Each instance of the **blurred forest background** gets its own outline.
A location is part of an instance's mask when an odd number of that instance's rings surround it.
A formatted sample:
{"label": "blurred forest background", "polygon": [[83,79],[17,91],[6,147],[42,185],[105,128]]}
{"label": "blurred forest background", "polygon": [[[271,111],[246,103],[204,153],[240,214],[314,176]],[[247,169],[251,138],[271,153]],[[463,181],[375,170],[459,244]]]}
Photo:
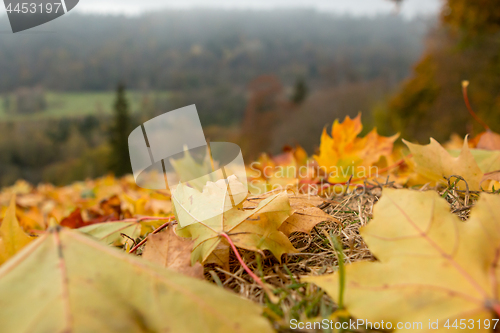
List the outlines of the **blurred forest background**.
{"label": "blurred forest background", "polygon": [[[0,36],[0,186],[10,185],[19,179],[63,184],[112,172],[118,175],[131,171],[124,141],[133,128],[159,114],[187,105],[196,104],[207,137],[212,141],[231,141],[241,145],[247,160],[257,157],[259,152],[279,153],[284,145],[300,144],[311,153],[315,151],[323,127],[332,123],[334,119],[362,112],[366,127],[378,126],[383,135],[401,132],[404,138],[423,141],[431,135],[439,140],[447,139],[451,133],[463,134],[480,130],[467,113],[461,97],[461,80],[471,79],[470,95],[477,112],[493,129],[500,130],[500,13],[493,0],[448,0],[439,17],[404,18],[397,15],[382,15],[371,17],[342,16],[311,10],[238,11],[208,10],[161,11],[132,17],[72,14],[67,19],[50,22],[55,33],[30,33]],[[0,18],[0,30],[10,30],[6,16]]]}

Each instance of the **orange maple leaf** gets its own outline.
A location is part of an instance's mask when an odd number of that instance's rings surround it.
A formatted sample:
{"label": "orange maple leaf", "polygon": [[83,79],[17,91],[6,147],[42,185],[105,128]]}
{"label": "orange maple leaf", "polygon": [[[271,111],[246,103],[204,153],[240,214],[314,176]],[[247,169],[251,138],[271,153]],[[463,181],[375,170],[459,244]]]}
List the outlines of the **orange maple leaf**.
{"label": "orange maple leaf", "polygon": [[361,123],[361,113],[356,118],[352,119],[347,115],[343,123],[336,120],[333,125],[330,137],[325,127],[322,134],[319,154],[314,156],[320,167],[328,176],[328,181],[332,183],[339,183],[347,181],[351,178],[362,178],[372,176],[376,176],[376,170],[375,165],[383,156],[387,157],[391,155],[393,148],[394,141],[398,138],[399,134],[389,137],[379,136],[375,128],[363,138],[358,137],[363,127]]}

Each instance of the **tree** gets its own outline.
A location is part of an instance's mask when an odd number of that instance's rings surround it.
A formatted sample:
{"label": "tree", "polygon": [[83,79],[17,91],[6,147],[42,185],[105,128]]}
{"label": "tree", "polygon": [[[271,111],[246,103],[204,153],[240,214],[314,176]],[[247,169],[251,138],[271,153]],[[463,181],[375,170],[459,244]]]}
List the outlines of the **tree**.
{"label": "tree", "polygon": [[307,96],[308,92],[308,88],[303,78],[299,78],[296,82],[294,87],[294,91],[291,99],[293,103],[297,104],[301,104],[305,99]]}
{"label": "tree", "polygon": [[120,176],[131,172],[131,167],[128,146],[128,139],[131,129],[131,121],[129,113],[129,107],[125,92],[125,87],[123,84],[119,84],[116,93],[116,98],[114,106],[114,123],[111,128],[110,133],[110,144],[112,148],[112,152],[110,162],[110,169],[114,172],[115,176]]}
{"label": "tree", "polygon": [[484,36],[490,34],[494,34],[500,30],[500,11],[498,7],[498,1],[494,0],[448,0],[441,14],[441,18],[444,23],[460,31],[465,39]]}
{"label": "tree", "polygon": [[468,115],[463,99],[461,85],[462,79],[471,81],[470,95],[473,106],[482,119],[489,124],[493,130],[500,131],[500,78],[498,74],[500,69],[500,13],[497,0],[447,0],[442,10],[439,25],[428,38],[428,46],[422,59],[415,65],[412,76],[403,84],[400,90],[389,102],[385,113],[379,114],[377,121],[379,126],[389,132],[398,131],[407,139],[426,140],[431,135],[438,140],[446,140],[454,132],[463,136],[467,133],[485,130]]}

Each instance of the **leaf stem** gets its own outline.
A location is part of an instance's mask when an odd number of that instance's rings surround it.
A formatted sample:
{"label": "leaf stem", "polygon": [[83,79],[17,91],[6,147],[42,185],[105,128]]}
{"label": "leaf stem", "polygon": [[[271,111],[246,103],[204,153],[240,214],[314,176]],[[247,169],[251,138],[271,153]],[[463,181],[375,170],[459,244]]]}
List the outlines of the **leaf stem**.
{"label": "leaf stem", "polygon": [[258,276],[254,273],[252,271],[246,264],[243,260],[237,249],[235,245],[231,239],[225,232],[221,232],[220,235],[224,237],[227,240],[241,265],[248,274],[253,278],[255,282],[261,286],[266,293],[270,294],[269,290]]}
{"label": "leaf stem", "polygon": [[138,222],[154,220],[170,220],[174,218],[173,216],[167,217],[162,217],[148,216],[145,216],[137,218],[132,218],[120,220],[112,221],[113,222]]}
{"label": "leaf stem", "polygon": [[469,81],[463,81],[462,84],[462,88],[464,100],[468,110],[472,117],[484,127],[486,131],[490,130],[489,126],[483,121],[479,118],[472,108],[469,100],[468,93],[468,89]]}
{"label": "leaf stem", "polygon": [[399,167],[406,163],[406,159],[409,158],[413,157],[413,154],[409,154],[404,158],[395,163],[394,164],[382,169],[377,172],[379,173],[383,173],[387,172],[391,170]]}
{"label": "leaf stem", "polygon": [[[161,226],[154,230],[151,234],[155,234],[159,232],[171,224],[174,221],[170,221],[174,218],[172,217],[170,217],[168,222],[165,223]],[[141,246],[148,241],[148,237],[145,237],[144,239],[132,248],[129,252],[129,253],[133,253]]]}

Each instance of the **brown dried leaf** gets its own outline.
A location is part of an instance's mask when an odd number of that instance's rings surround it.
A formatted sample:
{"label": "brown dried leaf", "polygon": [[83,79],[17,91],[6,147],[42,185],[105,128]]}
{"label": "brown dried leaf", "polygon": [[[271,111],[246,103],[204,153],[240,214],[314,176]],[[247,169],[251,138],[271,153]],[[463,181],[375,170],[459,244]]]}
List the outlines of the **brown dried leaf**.
{"label": "brown dried leaf", "polygon": [[481,181],[481,183],[488,180],[492,180],[500,182],[500,170],[495,171],[491,172],[484,174],[484,175]]}
{"label": "brown dried leaf", "polygon": [[[303,194],[288,193],[288,197],[290,202],[290,206],[293,213],[281,226],[279,230],[287,236],[294,232],[310,233],[314,226],[322,222],[329,220],[339,221],[323,211],[319,206],[324,204],[328,201],[318,196]],[[259,196],[249,198],[244,204],[244,208],[251,208],[256,206],[261,201],[265,199],[268,195],[264,194]]]}
{"label": "brown dried leaf", "polygon": [[115,219],[119,219],[121,215],[121,202],[120,198],[116,195],[113,196],[103,201],[99,204],[103,216],[113,217]]}
{"label": "brown dried leaf", "polygon": [[226,241],[221,241],[216,248],[210,255],[205,262],[205,265],[210,264],[214,264],[223,268],[224,270],[229,271],[229,246]]}
{"label": "brown dried leaf", "polygon": [[293,214],[283,223],[279,229],[283,233],[288,236],[293,232],[297,232],[310,233],[313,228],[318,224],[325,221],[332,220],[336,221],[337,223],[341,223],[340,222],[319,208],[315,207],[306,207],[293,211]]}
{"label": "brown dried leaf", "polygon": [[500,135],[489,130],[480,135],[476,148],[480,149],[491,150],[500,150]]}
{"label": "brown dried leaf", "polygon": [[68,227],[74,229],[84,227],[91,224],[87,223],[83,220],[82,213],[80,208],[76,208],[71,214],[63,219],[60,224],[62,226]]}
{"label": "brown dried leaf", "polygon": [[156,234],[150,234],[143,253],[142,256],[143,258],[159,265],[181,273],[188,276],[203,279],[203,266],[197,262],[191,267],[191,253],[193,246],[193,241],[177,236],[172,227],[168,227],[167,230]]}

